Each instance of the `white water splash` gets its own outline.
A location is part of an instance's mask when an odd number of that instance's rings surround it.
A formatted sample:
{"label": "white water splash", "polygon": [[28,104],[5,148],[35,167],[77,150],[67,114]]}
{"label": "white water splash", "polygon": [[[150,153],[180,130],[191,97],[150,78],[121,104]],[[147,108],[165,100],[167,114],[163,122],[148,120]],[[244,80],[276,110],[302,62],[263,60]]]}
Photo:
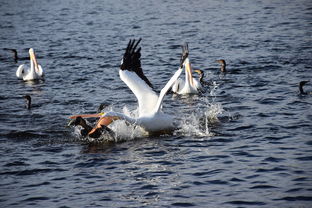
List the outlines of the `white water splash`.
{"label": "white water splash", "polygon": [[207,108],[205,112],[205,117],[207,118],[208,122],[213,123],[219,122],[218,116],[222,114],[224,111],[224,110],[221,103],[209,103],[207,106]]}
{"label": "white water splash", "polygon": [[212,136],[209,134],[208,125],[206,130],[202,130],[198,117],[196,114],[197,113],[192,113],[192,114],[182,118],[180,125],[180,129],[176,131],[176,133],[181,134],[185,136]]}
{"label": "white water splash", "polygon": [[205,106],[204,111],[202,107],[197,109],[197,110],[188,115],[184,115],[181,119],[181,127],[177,132],[177,133],[182,134],[186,136],[195,136],[206,137],[210,137],[214,135],[209,129],[209,124],[216,123],[220,122],[219,121],[218,116],[220,116],[224,111],[224,110],[221,103],[213,103],[215,102],[210,103],[207,98],[204,100]]}
{"label": "white water splash", "polygon": [[[94,142],[119,142],[124,141],[131,140],[135,138],[142,137],[146,136],[147,134],[142,128],[138,126],[132,125],[123,120],[118,120],[111,123],[108,127],[116,134],[113,136],[111,135],[107,133],[108,134],[103,134],[98,138],[85,137],[81,135],[81,130],[84,129],[80,126],[76,126],[74,127],[73,136],[77,138],[77,139],[81,141]],[[134,110],[132,111],[130,110],[125,106],[122,110],[124,114],[130,117],[134,117],[138,114],[138,110]],[[102,112],[105,112],[114,111],[113,106],[109,106],[102,110]],[[95,123],[90,123],[87,118],[86,120],[87,124],[91,126],[95,126]]]}
{"label": "white water splash", "polygon": [[213,103],[216,97],[216,92],[219,86],[220,85],[215,82],[217,81],[213,81],[211,86],[210,87],[210,97],[211,95],[213,99]]}
{"label": "white water splash", "polygon": [[[210,137],[214,135],[209,129],[209,125],[213,123],[219,122],[218,116],[220,116],[224,111],[222,107],[221,103],[215,103],[214,100],[215,97],[211,96],[212,97],[203,98],[202,102],[205,103],[190,114],[184,113],[182,117],[179,118],[180,126],[179,124],[179,129],[174,132],[176,134],[181,134],[187,136]],[[130,124],[123,120],[116,120],[108,126],[115,133],[115,137],[105,134],[98,139],[94,139],[89,137],[82,137],[80,133],[81,127],[75,127],[74,135],[82,140],[91,142],[98,141],[112,141],[116,142],[127,141],[132,140],[136,138],[146,137],[149,135],[145,130],[138,126]],[[138,109],[131,110],[124,105],[122,112],[126,115],[130,117],[138,117]],[[210,92],[211,95],[214,95],[218,85],[214,84]],[[105,111],[114,111],[113,106],[110,106],[105,109]],[[209,99],[213,98],[209,103]],[[94,124],[88,124],[92,126]]]}
{"label": "white water splash", "polygon": [[[109,126],[115,133],[116,134],[115,139],[117,141],[125,141],[134,139],[139,137],[143,137],[147,136],[147,132],[142,129],[141,127],[134,125],[130,124],[123,120],[119,120],[115,121]],[[123,113],[128,116],[131,117],[137,117],[138,113],[138,109],[132,110],[134,111],[129,110],[125,105],[123,108]]]}

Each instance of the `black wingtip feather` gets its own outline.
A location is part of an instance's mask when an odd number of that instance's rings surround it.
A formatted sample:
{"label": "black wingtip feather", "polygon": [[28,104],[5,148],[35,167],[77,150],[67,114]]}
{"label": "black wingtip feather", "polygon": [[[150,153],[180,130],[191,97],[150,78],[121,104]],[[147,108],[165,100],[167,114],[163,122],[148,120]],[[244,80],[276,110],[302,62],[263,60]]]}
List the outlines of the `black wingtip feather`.
{"label": "black wingtip feather", "polygon": [[[143,39],[140,38],[137,42],[133,48],[133,52],[134,52],[136,48],[141,41]],[[137,52],[140,52],[141,47],[140,47]]]}
{"label": "black wingtip feather", "polygon": [[153,87],[151,83],[144,74],[142,69],[141,66],[140,58],[141,56],[141,47],[139,47],[136,51],[136,49],[141,41],[142,40],[141,38],[136,41],[135,39],[132,40],[130,39],[127,46],[126,50],[124,54],[122,63],[120,67],[121,70],[126,70],[135,72],[141,79],[143,79],[152,89]]}

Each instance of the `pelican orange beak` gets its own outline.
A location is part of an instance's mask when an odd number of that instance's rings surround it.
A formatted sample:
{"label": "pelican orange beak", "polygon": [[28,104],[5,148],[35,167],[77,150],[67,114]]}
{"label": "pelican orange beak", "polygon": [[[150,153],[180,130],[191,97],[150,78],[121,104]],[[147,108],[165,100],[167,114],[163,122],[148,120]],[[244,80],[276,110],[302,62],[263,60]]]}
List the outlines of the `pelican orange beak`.
{"label": "pelican orange beak", "polygon": [[98,118],[103,116],[104,115],[106,114],[102,112],[101,113],[93,114],[81,114],[70,116],[69,119],[71,119],[68,123],[67,125],[68,127],[74,125],[75,120],[77,117],[86,118]]}
{"label": "pelican orange beak", "polygon": [[30,48],[29,51],[30,56],[30,60],[34,62],[35,68],[38,73],[39,71],[38,62],[37,61],[34,50],[32,49],[34,48]]}
{"label": "pelican orange beak", "polygon": [[185,62],[185,69],[188,74],[189,83],[193,86],[193,82],[192,71],[191,65],[189,59],[187,58]]}
{"label": "pelican orange beak", "polygon": [[102,112],[103,113],[91,114],[81,114],[70,116],[69,119],[76,119],[77,117],[88,118],[92,118],[101,117],[106,114]]}

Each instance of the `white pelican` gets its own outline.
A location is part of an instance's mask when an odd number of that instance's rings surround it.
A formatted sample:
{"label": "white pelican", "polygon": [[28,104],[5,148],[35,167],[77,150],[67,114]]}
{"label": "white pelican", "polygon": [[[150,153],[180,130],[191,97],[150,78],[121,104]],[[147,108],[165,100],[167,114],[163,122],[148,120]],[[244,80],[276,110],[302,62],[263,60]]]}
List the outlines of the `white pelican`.
{"label": "white pelican", "polygon": [[102,118],[115,118],[111,120],[121,119],[126,121],[132,124],[137,125],[141,127],[149,133],[155,133],[166,132],[171,131],[177,128],[174,117],[170,115],[164,113],[161,109],[161,105],[165,95],[175,82],[182,72],[184,62],[188,55],[187,51],[183,51],[180,62],[180,66],[179,68],[161,91],[159,95],[152,89],[152,85],[142,71],[140,59],[141,55],[140,51],[141,47],[136,50],[136,46],[137,47],[141,40],[140,38],[138,41],[134,40],[130,40],[127,47],[122,60],[119,72],[120,77],[123,82],[127,85],[137,98],[139,107],[139,114],[137,118],[130,117],[122,113],[116,112],[109,112],[103,115],[102,114]]}
{"label": "white pelican", "polygon": [[[202,89],[202,85],[198,79],[193,78],[192,74],[192,70],[190,62],[188,57],[187,57],[184,64],[185,64],[185,81],[180,78],[173,83],[172,90],[173,92],[179,94],[197,94]],[[188,54],[188,44],[186,44],[182,47],[184,52]],[[196,72],[200,74],[201,70],[193,70]]]}
{"label": "white pelican", "polygon": [[20,79],[22,79],[25,81],[37,80],[45,78],[44,77],[44,75],[42,67],[38,63],[35,54],[34,50],[31,48],[29,49],[30,61],[30,69],[26,70],[25,68],[25,64],[20,65],[17,70],[16,72],[16,76]]}

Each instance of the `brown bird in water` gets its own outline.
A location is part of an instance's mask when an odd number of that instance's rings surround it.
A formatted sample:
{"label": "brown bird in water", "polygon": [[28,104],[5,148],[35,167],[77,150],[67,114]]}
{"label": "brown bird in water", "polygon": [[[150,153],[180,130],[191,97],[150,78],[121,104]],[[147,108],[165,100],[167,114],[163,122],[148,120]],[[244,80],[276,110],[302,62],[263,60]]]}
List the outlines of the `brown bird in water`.
{"label": "brown bird in water", "polygon": [[226,72],[226,63],[224,59],[219,59],[221,60],[216,60],[216,62],[218,62],[221,66],[220,71],[224,73]]}

